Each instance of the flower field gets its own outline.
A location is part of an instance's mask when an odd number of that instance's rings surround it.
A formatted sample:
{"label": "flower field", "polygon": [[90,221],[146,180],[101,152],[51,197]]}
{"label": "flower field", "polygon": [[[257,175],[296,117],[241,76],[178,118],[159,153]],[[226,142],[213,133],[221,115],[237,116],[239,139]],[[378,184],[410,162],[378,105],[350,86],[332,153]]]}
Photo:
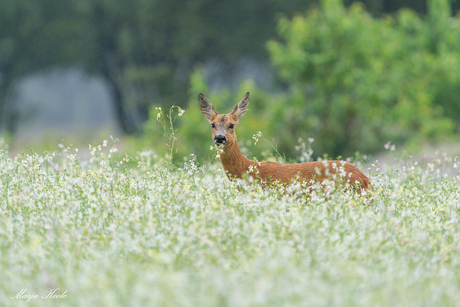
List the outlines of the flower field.
{"label": "flower field", "polygon": [[[281,195],[274,190],[262,190],[258,185],[238,184],[228,181],[218,161],[198,167],[192,159],[179,168],[166,167],[162,160],[149,151],[132,158],[117,153],[114,146],[105,143],[91,148],[91,158],[83,159],[75,149],[62,146],[60,153],[43,155],[23,153],[11,159],[5,149],[0,150],[0,306],[454,306],[460,303],[460,198],[458,165],[454,157],[435,158],[423,164],[409,160],[393,166],[383,173],[377,163],[364,171],[373,181],[374,193],[367,196],[342,191],[314,192],[307,197]],[[56,296],[46,297],[52,288]]]}

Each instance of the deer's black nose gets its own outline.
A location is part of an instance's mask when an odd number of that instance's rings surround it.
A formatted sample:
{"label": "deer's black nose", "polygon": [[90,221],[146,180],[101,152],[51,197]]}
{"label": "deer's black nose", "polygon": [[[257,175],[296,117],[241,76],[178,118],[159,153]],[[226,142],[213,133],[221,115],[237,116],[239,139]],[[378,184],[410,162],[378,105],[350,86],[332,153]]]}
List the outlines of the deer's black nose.
{"label": "deer's black nose", "polygon": [[226,139],[225,136],[221,135],[216,135],[214,139],[214,142],[217,144],[224,144],[226,143]]}

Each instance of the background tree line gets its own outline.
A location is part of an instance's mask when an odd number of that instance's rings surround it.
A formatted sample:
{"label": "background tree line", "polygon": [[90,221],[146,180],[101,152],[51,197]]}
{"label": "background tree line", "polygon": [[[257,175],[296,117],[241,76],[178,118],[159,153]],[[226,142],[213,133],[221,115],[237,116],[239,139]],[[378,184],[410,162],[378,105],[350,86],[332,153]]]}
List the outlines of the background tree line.
{"label": "background tree line", "polygon": [[[298,137],[315,137],[318,153],[349,154],[359,149],[369,152],[375,151],[384,140],[403,141],[420,138],[436,138],[459,131],[457,52],[459,45],[458,18],[453,17],[460,7],[459,3],[446,0],[396,0],[392,1],[374,0],[362,1],[362,5],[340,0],[307,1],[303,0],[278,1],[246,0],[226,1],[204,0],[183,1],[143,0],[9,0],[0,2],[0,128],[14,133],[20,115],[10,99],[16,81],[29,73],[48,68],[75,65],[82,66],[89,72],[104,77],[111,88],[114,106],[121,129],[128,134],[143,133],[152,143],[159,142],[162,134],[153,124],[152,105],[170,106],[174,104],[184,107],[196,102],[197,91],[205,91],[206,77],[197,65],[213,57],[229,64],[246,55],[272,64],[277,75],[277,84],[268,92],[258,88],[252,83],[244,83],[256,93],[251,104],[257,119],[245,119],[249,130],[262,130],[279,144],[281,150],[292,156]],[[185,128],[182,144],[184,153],[193,148],[188,134],[203,134],[202,138],[191,138],[205,142],[205,127],[199,114],[194,114],[194,104],[189,113],[177,123]],[[225,91],[211,94],[227,108],[239,99],[236,94]],[[250,140],[250,132],[242,132],[241,139]],[[193,151],[199,154],[201,145]]]}

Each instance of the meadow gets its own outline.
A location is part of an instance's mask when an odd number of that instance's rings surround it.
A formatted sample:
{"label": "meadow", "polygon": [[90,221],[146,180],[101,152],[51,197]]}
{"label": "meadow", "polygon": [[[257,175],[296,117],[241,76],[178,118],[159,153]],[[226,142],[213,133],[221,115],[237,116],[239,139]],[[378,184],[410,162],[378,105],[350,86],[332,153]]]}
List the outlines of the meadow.
{"label": "meadow", "polygon": [[460,203],[458,158],[439,155],[421,163],[406,159],[386,168],[377,162],[368,167],[360,166],[373,182],[374,192],[368,196],[331,189],[325,194],[316,190],[304,198],[245,183],[229,182],[218,160],[198,166],[194,156],[176,167],[152,151],[144,151],[132,157],[117,152],[115,143],[104,141],[102,145],[90,146],[90,157],[86,158],[77,149],[60,144],[60,150],[54,153],[24,153],[10,157],[4,144],[0,144],[0,305],[7,306],[458,306],[460,299]]}

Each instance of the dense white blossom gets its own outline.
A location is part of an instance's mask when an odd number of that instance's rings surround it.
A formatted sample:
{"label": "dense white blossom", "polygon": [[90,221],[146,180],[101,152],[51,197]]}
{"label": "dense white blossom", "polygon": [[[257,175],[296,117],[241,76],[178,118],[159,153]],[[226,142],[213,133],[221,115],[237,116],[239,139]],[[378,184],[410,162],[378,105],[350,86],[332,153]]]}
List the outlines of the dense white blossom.
{"label": "dense white blossom", "polygon": [[[105,142],[100,146],[90,146],[91,160],[82,159],[75,150],[62,146],[57,154],[20,154],[11,159],[0,147],[0,305],[18,305],[11,298],[24,288],[30,293],[44,293],[49,288],[68,289],[66,300],[51,302],[60,305],[137,306],[151,305],[236,306],[330,306],[457,305],[460,298],[458,278],[460,274],[460,198],[458,161],[444,156],[426,163],[411,162],[389,167],[385,174],[378,171],[377,162],[370,176],[374,189],[372,193],[358,194],[328,181],[308,188],[297,181],[290,186],[266,189],[246,181],[228,181],[219,162],[199,166],[193,154],[179,169],[164,166],[164,160],[152,151],[140,152],[137,158],[119,154],[115,147]],[[37,299],[29,302],[32,306],[49,306],[51,301]],[[332,164],[338,171],[337,176],[348,179],[342,164]],[[451,172],[445,176],[447,166]]]}

